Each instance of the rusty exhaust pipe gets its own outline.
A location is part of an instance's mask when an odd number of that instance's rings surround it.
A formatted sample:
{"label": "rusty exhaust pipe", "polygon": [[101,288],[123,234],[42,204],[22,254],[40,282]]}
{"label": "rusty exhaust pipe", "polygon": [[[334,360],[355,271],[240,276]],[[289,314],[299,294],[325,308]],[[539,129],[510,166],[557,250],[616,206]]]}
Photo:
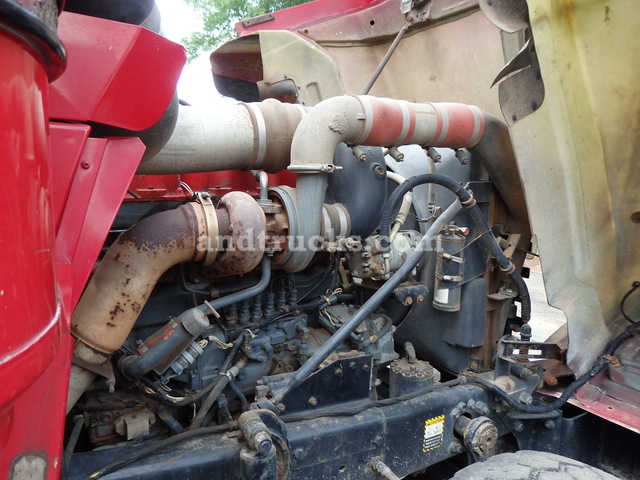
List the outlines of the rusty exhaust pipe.
{"label": "rusty exhaust pipe", "polygon": [[[247,193],[231,192],[223,197],[222,207],[217,210],[206,196],[201,197],[201,203],[194,202],[145,218],[125,231],[108,250],[89,283],[72,316],[72,334],[75,338],[67,410],[71,409],[81,395],[91,384],[98,373],[103,375],[112,354],[122,346],[161,275],[175,264],[193,261],[216,267],[220,272],[247,273],[259,264],[264,252],[264,236],[266,221],[263,211]],[[251,239],[253,251],[244,258],[239,272],[237,258],[227,252],[219,252],[222,238],[237,238],[243,235]],[[232,260],[236,260],[234,270],[227,263]],[[244,222],[237,222],[241,215]]]}

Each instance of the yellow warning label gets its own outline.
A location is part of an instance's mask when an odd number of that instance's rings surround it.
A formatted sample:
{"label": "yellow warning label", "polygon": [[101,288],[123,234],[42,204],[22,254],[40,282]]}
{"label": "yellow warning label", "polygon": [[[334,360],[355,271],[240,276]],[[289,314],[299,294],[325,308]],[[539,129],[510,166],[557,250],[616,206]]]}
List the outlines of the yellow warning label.
{"label": "yellow warning label", "polygon": [[440,447],[443,443],[444,423],[445,415],[440,415],[442,416],[435,417],[425,421],[423,444],[423,453]]}

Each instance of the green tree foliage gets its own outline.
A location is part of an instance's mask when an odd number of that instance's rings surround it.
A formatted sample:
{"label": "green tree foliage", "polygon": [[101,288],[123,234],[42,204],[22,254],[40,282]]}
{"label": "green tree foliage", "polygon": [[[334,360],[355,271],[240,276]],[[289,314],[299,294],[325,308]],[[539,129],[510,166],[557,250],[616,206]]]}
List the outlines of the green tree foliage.
{"label": "green tree foliage", "polygon": [[310,1],[311,0],[184,0],[200,14],[203,21],[202,30],[194,33],[189,37],[184,39],[183,43],[187,50],[189,60],[192,60],[202,53],[211,51],[217,46],[235,36],[234,24],[238,21],[283,9]]}

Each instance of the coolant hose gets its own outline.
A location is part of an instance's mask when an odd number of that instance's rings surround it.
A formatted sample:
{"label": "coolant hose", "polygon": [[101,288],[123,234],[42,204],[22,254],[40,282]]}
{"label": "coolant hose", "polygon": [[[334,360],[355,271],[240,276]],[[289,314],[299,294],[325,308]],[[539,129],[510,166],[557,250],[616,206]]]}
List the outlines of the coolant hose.
{"label": "coolant hose", "polygon": [[474,198],[462,185],[455,180],[444,175],[431,173],[414,176],[410,178],[394,190],[389,199],[383,212],[380,225],[381,246],[388,251],[390,226],[395,215],[398,205],[405,194],[417,186],[428,183],[441,185],[449,190],[457,196],[462,204],[467,210],[472,220],[479,231],[482,240],[497,262],[500,269],[509,275],[514,283],[519,295],[522,308],[521,316],[524,323],[528,323],[531,316],[531,302],[527,286],[520,273],[505,255],[494,236]]}
{"label": "coolant hose", "polygon": [[334,352],[365,319],[371,313],[385,300],[391,295],[393,291],[418,264],[426,252],[433,237],[447,224],[452,220],[462,208],[459,202],[455,200],[431,226],[416,246],[414,252],[409,256],[404,264],[359,308],[357,312],[332,335],[294,374],[274,398],[274,403],[281,401],[287,393],[300,384],[330,355]]}

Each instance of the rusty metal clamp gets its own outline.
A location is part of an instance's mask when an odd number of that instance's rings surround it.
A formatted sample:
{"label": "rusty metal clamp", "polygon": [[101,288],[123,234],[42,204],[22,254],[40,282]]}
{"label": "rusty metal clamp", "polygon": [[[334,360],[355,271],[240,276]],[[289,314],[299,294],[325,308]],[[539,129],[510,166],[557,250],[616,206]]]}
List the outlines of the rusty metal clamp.
{"label": "rusty metal clamp", "polygon": [[195,199],[202,207],[206,224],[206,234],[208,239],[205,257],[203,263],[206,266],[211,265],[215,260],[218,254],[219,248],[218,221],[215,209],[209,193],[205,192],[195,192]]}

